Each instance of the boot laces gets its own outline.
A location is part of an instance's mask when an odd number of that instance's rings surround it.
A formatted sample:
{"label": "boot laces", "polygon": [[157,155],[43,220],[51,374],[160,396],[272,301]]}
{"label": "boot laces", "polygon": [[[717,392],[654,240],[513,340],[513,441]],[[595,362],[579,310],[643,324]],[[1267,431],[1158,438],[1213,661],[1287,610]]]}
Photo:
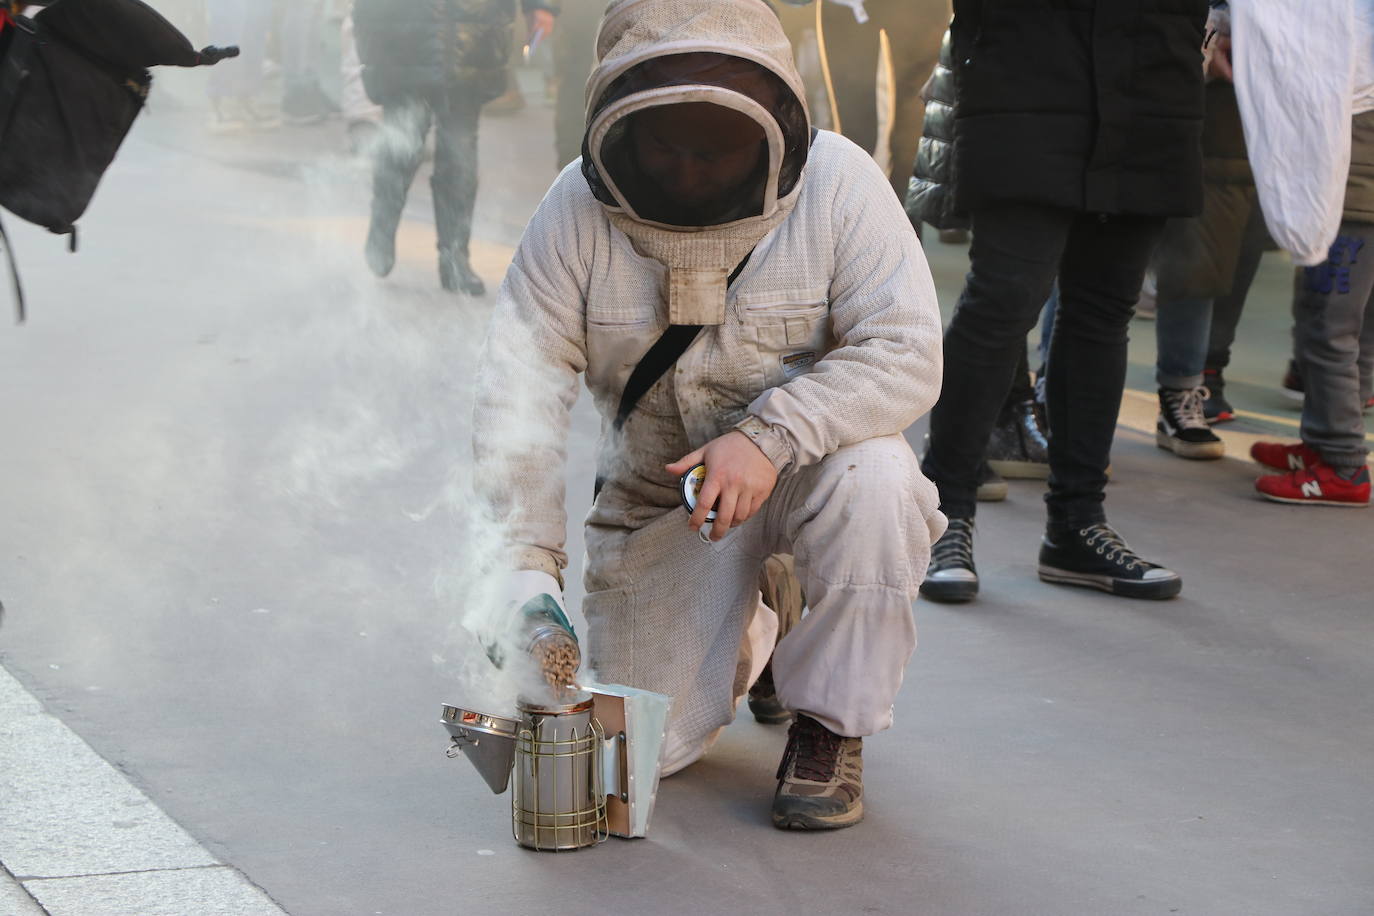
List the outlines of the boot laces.
{"label": "boot laces", "polygon": [[1127,570],[1132,570],[1150,565],[1131,550],[1129,546],[1113,528],[1103,522],[1080,530],[1079,535],[1085,537],[1085,545],[1095,549],[1096,553],[1105,557],[1108,561],[1123,567]]}
{"label": "boot laces", "polygon": [[1166,401],[1171,410],[1175,424],[1179,429],[1208,429],[1204,412],[1204,403],[1210,396],[1210,390],[1203,385],[1195,388],[1166,392]]}
{"label": "boot laces", "polygon": [[954,518],[949,520],[947,531],[932,548],[932,566],[938,569],[955,567],[960,568],[972,568],[973,554],[972,536],[973,524],[971,520]]}
{"label": "boot laces", "polygon": [[782,780],[790,763],[794,765],[793,771],[796,778],[817,782],[829,782],[835,776],[842,737],[831,732],[819,723],[805,716],[798,715],[790,728],[787,749],[777,775]]}

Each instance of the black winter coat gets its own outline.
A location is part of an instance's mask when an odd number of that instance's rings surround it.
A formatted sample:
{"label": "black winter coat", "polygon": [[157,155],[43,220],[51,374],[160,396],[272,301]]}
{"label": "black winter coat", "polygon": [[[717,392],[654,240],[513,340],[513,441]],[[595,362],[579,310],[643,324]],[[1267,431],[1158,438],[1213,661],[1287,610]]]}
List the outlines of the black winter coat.
{"label": "black winter coat", "polygon": [[[466,93],[479,105],[503,93],[518,0],[357,0],[353,12],[355,33],[366,92],[375,103],[386,105],[416,98],[436,98],[448,91]],[[552,9],[551,4],[534,0],[523,0],[524,10]]]}
{"label": "black winter coat", "polygon": [[1105,214],[1192,215],[1201,209],[1201,138],[1203,118],[1202,47],[1208,0],[955,0],[952,33],[958,98],[955,129],[956,197],[961,211],[999,203],[1042,204]]}
{"label": "black winter coat", "polygon": [[942,43],[937,66],[924,93],[925,108],[923,130],[905,203],[907,214],[915,226],[924,221],[938,229],[968,228],[968,215],[956,212],[954,189],[954,155],[955,80],[952,68],[952,39],[947,30]]}

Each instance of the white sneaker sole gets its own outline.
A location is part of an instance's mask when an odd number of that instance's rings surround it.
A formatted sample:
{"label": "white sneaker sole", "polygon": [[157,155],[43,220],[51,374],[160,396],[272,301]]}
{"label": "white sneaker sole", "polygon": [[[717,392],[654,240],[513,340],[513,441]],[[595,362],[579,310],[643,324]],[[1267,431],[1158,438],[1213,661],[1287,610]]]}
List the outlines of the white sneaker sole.
{"label": "white sneaker sole", "polygon": [[1161,430],[1156,430],[1156,443],[1159,448],[1172,452],[1180,457],[1192,460],[1213,460],[1223,458],[1225,454],[1225,445],[1223,441],[1192,443],[1173,438]]}
{"label": "white sneaker sole", "polygon": [[1307,505],[1324,506],[1340,508],[1369,508],[1370,502],[1358,502],[1327,500],[1308,498],[1295,498],[1281,497],[1261,492],[1260,496],[1267,500],[1280,503],[1299,505]]}
{"label": "white sneaker sole", "polygon": [[1092,588],[1118,596],[1156,600],[1162,600],[1175,597],[1181,592],[1181,578],[1175,575],[1171,578],[1162,578],[1150,580],[1130,580],[1101,575],[1071,571],[1040,564],[1038,568],[1039,578],[1047,583],[1073,585]]}

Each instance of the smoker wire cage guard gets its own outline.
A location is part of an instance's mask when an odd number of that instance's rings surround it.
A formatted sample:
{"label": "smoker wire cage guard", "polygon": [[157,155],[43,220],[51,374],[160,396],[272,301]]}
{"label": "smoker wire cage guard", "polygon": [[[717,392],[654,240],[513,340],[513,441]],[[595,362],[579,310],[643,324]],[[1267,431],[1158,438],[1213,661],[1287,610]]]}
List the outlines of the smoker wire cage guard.
{"label": "smoker wire cage guard", "polygon": [[525,715],[516,739],[512,793],[512,831],[517,844],[538,850],[553,851],[575,850],[603,842],[609,834],[601,749],[606,737],[600,723],[592,716],[592,700],[559,709],[521,708]]}

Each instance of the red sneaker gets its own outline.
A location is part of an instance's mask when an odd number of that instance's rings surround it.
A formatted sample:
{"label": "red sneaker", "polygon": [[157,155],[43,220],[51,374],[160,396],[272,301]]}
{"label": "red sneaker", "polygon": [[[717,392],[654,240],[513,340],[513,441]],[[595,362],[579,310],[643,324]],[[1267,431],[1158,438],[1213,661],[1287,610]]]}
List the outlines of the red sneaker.
{"label": "red sneaker", "polygon": [[1258,479],[1255,485],[1257,491],[1265,498],[1277,502],[1348,507],[1364,507],[1369,505],[1371,488],[1369,468],[1362,468],[1351,480],[1340,477],[1332,467],[1321,461],[1310,467],[1281,474],[1267,475]]}
{"label": "red sneaker", "polygon": [[1321,463],[1321,457],[1316,451],[1301,443],[1290,445],[1276,443],[1258,442],[1251,445],[1250,454],[1253,460],[1266,467],[1283,471],[1298,471],[1310,468]]}

